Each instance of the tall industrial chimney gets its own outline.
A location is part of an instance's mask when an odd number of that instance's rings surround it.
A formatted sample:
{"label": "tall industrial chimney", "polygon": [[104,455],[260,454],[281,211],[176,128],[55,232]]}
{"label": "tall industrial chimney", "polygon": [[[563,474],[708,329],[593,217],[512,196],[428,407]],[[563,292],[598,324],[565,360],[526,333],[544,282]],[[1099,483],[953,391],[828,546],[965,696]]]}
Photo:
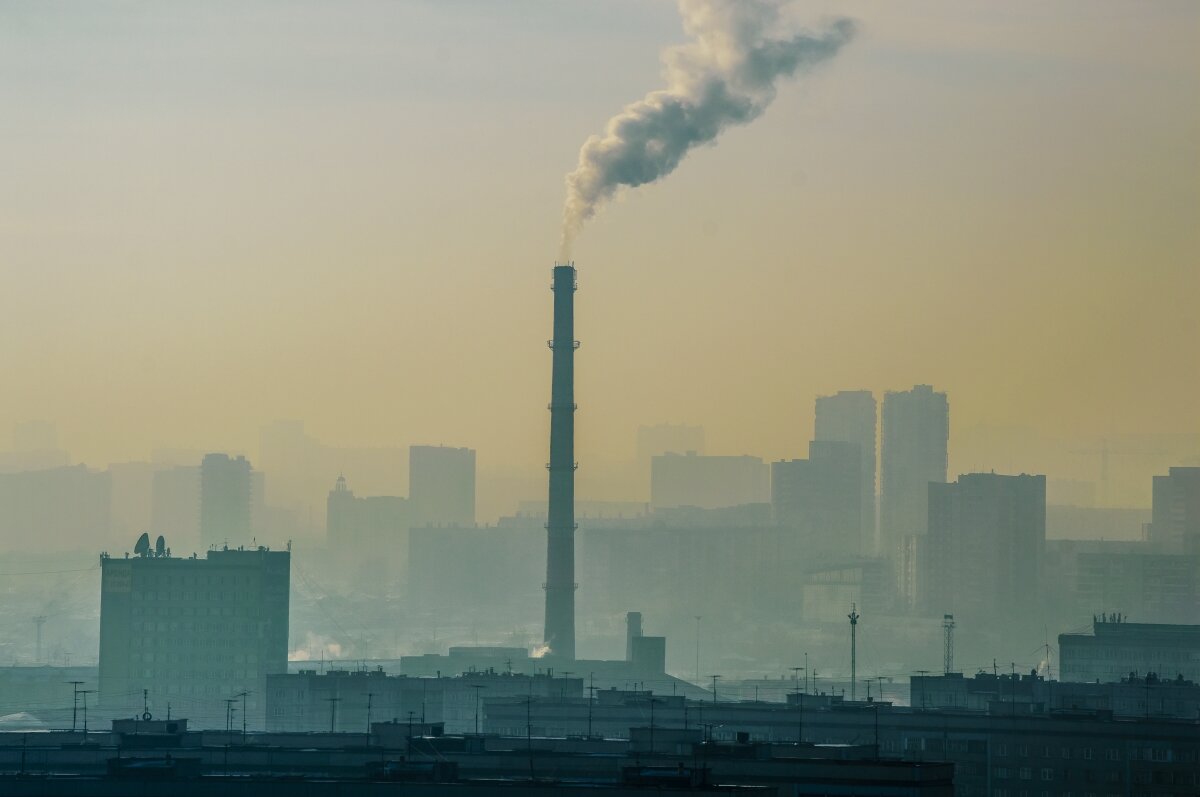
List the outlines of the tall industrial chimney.
{"label": "tall industrial chimney", "polygon": [[544,642],[552,656],[565,659],[575,659],[575,615],[574,534],[576,527],[574,516],[574,414],[576,407],[574,400],[573,355],[578,345],[573,332],[573,301],[576,288],[576,269],[571,265],[556,265],[553,270],[554,313],[553,322],[553,340],[548,343],[553,352],[550,449],[549,472],[547,568]]}

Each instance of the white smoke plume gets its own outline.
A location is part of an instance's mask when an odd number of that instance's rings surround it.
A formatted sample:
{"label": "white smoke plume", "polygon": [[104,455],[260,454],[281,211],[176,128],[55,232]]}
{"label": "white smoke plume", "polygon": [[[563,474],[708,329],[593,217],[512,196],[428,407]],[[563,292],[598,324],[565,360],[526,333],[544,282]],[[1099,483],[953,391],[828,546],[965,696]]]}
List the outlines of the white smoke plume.
{"label": "white smoke plume", "polygon": [[671,173],[694,146],[713,142],[727,126],[748,123],[761,115],[775,97],[777,80],[830,59],[854,36],[854,22],[845,18],[836,19],[820,32],[779,35],[781,0],[678,0],[683,26],[691,41],[665,50],[662,57],[667,86],[625,107],[607,123],[604,134],[590,137],[581,148],[578,166],[567,177],[561,262],[567,262],[573,240],[586,221],[622,186],[634,187],[653,182]]}

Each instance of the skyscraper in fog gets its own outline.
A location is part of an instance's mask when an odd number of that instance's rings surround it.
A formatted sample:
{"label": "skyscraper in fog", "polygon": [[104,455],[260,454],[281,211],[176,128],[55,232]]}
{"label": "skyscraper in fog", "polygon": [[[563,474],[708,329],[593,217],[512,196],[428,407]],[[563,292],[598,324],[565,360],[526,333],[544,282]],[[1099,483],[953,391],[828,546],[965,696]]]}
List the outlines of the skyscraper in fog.
{"label": "skyscraper in fog", "polygon": [[843,558],[860,556],[871,541],[861,536],[861,450],[859,444],[821,439],[810,444],[809,459],[780,461],[771,464],[771,496],[774,520],[779,525],[795,532],[799,537],[807,558]]}
{"label": "skyscraper in fog", "polygon": [[872,553],[877,546],[876,533],[876,476],[877,404],[871,391],[854,391],[840,391],[834,395],[817,397],[815,407],[815,419],[814,440],[840,442],[856,445],[859,451],[859,483],[861,530],[860,536],[861,553]]}
{"label": "skyscraper in fog", "polygon": [[1033,616],[1040,596],[1041,564],[1044,558],[1046,478],[1041,475],[999,475],[992,473],[962,474],[954,484],[928,484],[928,535],[922,544],[916,589],[922,606],[930,615],[953,614],[960,619],[1019,618]]}
{"label": "skyscraper in fog", "polygon": [[918,385],[908,391],[886,393],[883,402],[882,421],[880,530],[881,552],[896,564],[901,594],[910,600],[914,597],[912,583],[917,555],[915,550],[927,532],[929,483],[946,483],[948,462],[948,401],[945,393],[935,392],[929,385]]}
{"label": "skyscraper in fog", "polygon": [[760,457],[746,456],[699,456],[692,453],[682,455],[668,453],[652,458],[651,481],[651,505],[655,509],[689,506],[711,509],[770,501],[770,471]]}
{"label": "skyscraper in fog", "polygon": [[474,449],[439,446],[411,446],[409,450],[409,497],[414,525],[431,524],[469,526],[475,524],[476,498],[476,453]]}
{"label": "skyscraper in fog", "polygon": [[1171,467],[1167,475],[1153,476],[1152,519],[1149,531],[1150,542],[1164,551],[1200,554],[1200,467]]}
{"label": "skyscraper in fog", "polygon": [[222,453],[209,453],[203,459],[200,470],[200,533],[202,546],[213,546],[249,544],[252,536],[251,527],[252,480],[250,463],[242,456],[234,458]]}

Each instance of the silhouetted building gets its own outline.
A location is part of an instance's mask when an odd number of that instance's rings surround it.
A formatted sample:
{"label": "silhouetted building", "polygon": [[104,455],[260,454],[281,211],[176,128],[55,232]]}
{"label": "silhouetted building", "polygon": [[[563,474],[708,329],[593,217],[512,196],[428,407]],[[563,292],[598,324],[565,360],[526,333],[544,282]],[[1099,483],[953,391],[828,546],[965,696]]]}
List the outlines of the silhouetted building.
{"label": "silhouetted building", "polygon": [[234,458],[222,453],[209,453],[203,459],[200,470],[200,526],[201,542],[205,547],[248,544],[252,537],[252,492],[250,463],[242,456]]}
{"label": "silhouetted building", "polygon": [[167,550],[124,558],[101,557],[102,572],[99,659],[100,702],[107,710],[142,713],[143,689],[148,690],[154,713],[165,715],[168,702],[201,727],[225,727],[227,700],[245,691],[248,719],[255,728],[262,725],[266,674],[287,672],[290,552],[261,550],[209,550],[205,558],[174,558]]}
{"label": "silhouetted building", "polygon": [[815,559],[843,559],[858,556],[870,549],[870,540],[862,537],[861,447],[854,443],[827,441],[814,441],[810,443],[809,459],[780,461],[771,464],[771,493],[774,519],[777,524],[792,530],[798,535],[808,557]]}
{"label": "silhouetted building", "polygon": [[275,674],[267,677],[267,731],[326,731],[359,732],[369,727],[372,721],[396,720],[403,723],[410,719],[419,724],[440,724],[447,733],[471,733],[482,730],[485,719],[485,700],[508,697],[577,698],[583,696],[583,679],[542,674],[531,675],[491,670],[478,671],[437,677],[411,677],[404,675],[387,675],[382,670],[368,671],[333,670],[320,675],[314,670],[303,670],[296,674]]}
{"label": "silhouetted building", "polygon": [[1120,614],[1105,614],[1093,619],[1092,633],[1065,633],[1058,636],[1062,681],[1085,681],[1116,682],[1132,674],[1143,675],[1150,673],[1167,680],[1182,676],[1185,680],[1200,681],[1200,625],[1129,623]]}
{"label": "silhouetted building", "polygon": [[711,509],[770,501],[769,468],[760,458],[751,456],[708,456],[667,453],[653,458],[651,473],[651,505],[655,509],[689,506]]}
{"label": "silhouetted building", "polygon": [[93,471],[82,465],[0,474],[0,535],[12,549],[52,551],[74,550],[108,540],[110,524],[111,478],[108,472]]}
{"label": "silhouetted building", "polygon": [[358,497],[350,490],[344,477],[339,476],[334,489],[328,494],[326,523],[328,548],[332,563],[347,569],[356,582],[364,586],[371,584],[387,588],[407,566],[411,513],[409,501],[403,497],[387,496]]}
{"label": "silhouetted building", "polygon": [[956,482],[948,484],[929,483],[928,534],[923,560],[919,563],[918,591],[924,609],[931,614],[953,614],[958,619],[1025,618],[1035,609],[1040,598],[1041,574],[1045,543],[1045,476],[1035,475],[1008,476],[988,473],[962,474]]}
{"label": "silhouetted building", "polygon": [[901,593],[910,601],[914,600],[915,548],[928,529],[928,484],[946,482],[948,450],[948,401],[945,393],[934,392],[929,385],[919,385],[907,392],[889,392],[885,394],[882,412],[880,535],[883,554],[893,561],[897,568]]}
{"label": "silhouetted building", "polygon": [[1196,718],[1200,709],[1200,685],[1181,678],[1161,679],[1154,675],[1125,677],[1116,682],[1077,682],[1049,680],[1035,673],[981,673],[969,677],[956,673],[937,675],[915,675],[910,678],[910,706],[925,709],[954,709],[987,712],[994,706],[1008,705],[1011,713],[1045,714],[1067,711],[1107,711],[1118,717],[1167,717],[1192,720]]}
{"label": "silhouetted building", "polygon": [[475,524],[476,498],[476,453],[474,449],[439,446],[412,446],[409,450],[409,493],[414,525],[446,525],[469,526]]}
{"label": "silhouetted building", "polygon": [[1149,536],[1152,543],[1165,551],[1200,554],[1200,467],[1171,467],[1167,475],[1153,476],[1152,517]]}
{"label": "silhouetted building", "polygon": [[201,474],[199,465],[183,465],[155,469],[152,478],[151,530],[156,535],[171,535],[172,540],[183,550],[207,547],[200,541],[200,494]]}
{"label": "silhouetted building", "polygon": [[859,479],[861,532],[860,537],[860,549],[864,554],[877,552],[876,528],[877,417],[877,402],[869,390],[854,391],[840,391],[833,395],[817,397],[815,404],[814,440],[842,442],[856,445],[860,453],[860,475]]}

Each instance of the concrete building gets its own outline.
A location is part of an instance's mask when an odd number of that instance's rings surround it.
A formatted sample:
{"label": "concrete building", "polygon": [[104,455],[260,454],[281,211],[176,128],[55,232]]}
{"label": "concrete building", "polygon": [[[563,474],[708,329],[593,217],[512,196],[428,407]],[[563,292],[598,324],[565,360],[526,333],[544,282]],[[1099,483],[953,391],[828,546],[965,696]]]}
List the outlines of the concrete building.
{"label": "concrete building", "polygon": [[200,467],[196,465],[178,465],[157,468],[152,476],[151,515],[150,531],[155,535],[170,535],[174,543],[182,550],[202,549],[208,547],[200,542]]}
{"label": "concrete building", "polygon": [[1149,541],[1164,551],[1171,552],[1185,552],[1192,555],[1200,555],[1200,467],[1171,467],[1167,475],[1153,476],[1152,509],[1152,518],[1149,530]]}
{"label": "concrete building", "polygon": [[409,450],[409,499],[411,503],[414,525],[444,525],[471,526],[476,522],[476,453],[474,449],[439,446],[412,446]]}
{"label": "concrete building", "polygon": [[99,687],[101,704],[107,711],[129,714],[142,712],[143,690],[148,690],[153,712],[164,715],[169,702],[177,715],[184,712],[200,727],[224,727],[226,715],[225,700],[247,691],[246,706],[250,726],[261,727],[267,674],[287,672],[290,552],[259,550],[210,550],[204,558],[178,558],[166,550],[123,558],[102,557],[99,657]]}
{"label": "concrete building", "polygon": [[848,443],[857,446],[860,454],[860,467],[859,488],[860,493],[861,551],[865,554],[877,553],[878,546],[876,520],[877,428],[877,404],[872,392],[865,390],[841,391],[833,395],[817,397],[815,404],[814,440]]}
{"label": "concrete building", "polygon": [[861,447],[853,443],[817,440],[810,443],[809,459],[780,461],[771,464],[771,499],[775,523],[797,533],[808,558],[815,560],[845,560],[870,552],[873,547],[871,538],[864,535],[862,523],[863,502],[862,489]]}
{"label": "concrete building", "polygon": [[217,547],[248,544],[253,536],[252,525],[252,491],[250,463],[242,456],[232,457],[223,453],[205,454],[200,467],[200,498],[199,511],[201,544],[206,547]]}
{"label": "concrete building", "polygon": [[1002,615],[1019,618],[1033,612],[1039,599],[1045,542],[1045,477],[1028,475],[1008,476],[988,473],[965,474],[952,484],[928,484],[928,533],[918,568],[917,591],[920,606],[930,615],[951,614],[963,621],[988,620]]}
{"label": "concrete building", "polygon": [[1105,615],[1094,619],[1092,633],[1065,633],[1058,636],[1062,681],[1081,681],[1117,682],[1131,674],[1144,675],[1152,672],[1165,681],[1179,677],[1192,681],[1200,681],[1200,625],[1151,624],[1126,622],[1121,615]]}
{"label": "concrete building", "polygon": [[[906,392],[889,392],[885,394],[882,411],[880,534],[883,554],[893,561],[901,575],[913,572],[913,566],[902,561],[913,546],[907,539],[923,537],[927,533],[929,484],[946,482],[948,462],[948,401],[945,393],[935,392],[929,385],[919,385]],[[899,584],[903,594],[910,602],[915,598],[911,591],[914,587],[902,577]]]}
{"label": "concrete building", "polygon": [[667,453],[652,458],[651,473],[651,507],[655,509],[689,506],[710,509],[768,502],[770,498],[770,475],[768,467],[761,458],[749,456],[703,456],[692,453],[682,454]]}
{"label": "concrete building", "polygon": [[109,472],[92,470],[82,465],[7,473],[0,473],[0,535],[13,550],[69,551],[105,544],[109,537],[111,502],[111,478]]}
{"label": "concrete building", "polygon": [[956,673],[937,675],[917,675],[910,678],[910,706],[923,709],[950,709],[986,712],[1008,704],[1010,713],[1049,714],[1066,711],[1110,711],[1114,717],[1145,718],[1149,717],[1193,720],[1200,716],[1200,684],[1180,678],[1160,680],[1156,675],[1128,676],[1114,683],[1086,683],[1049,680],[1035,673],[981,673],[969,677]]}
{"label": "concrete building", "polygon": [[303,670],[297,674],[272,674],[267,677],[267,731],[310,731],[365,732],[376,721],[439,723],[449,733],[475,733],[483,730],[485,700],[499,698],[578,699],[584,694],[583,678],[488,670],[433,677],[411,677],[404,675],[388,675],[381,671],[352,671],[336,670],[320,674],[313,670]]}
{"label": "concrete building", "polygon": [[330,562],[362,586],[391,584],[405,571],[407,564],[409,536],[412,519],[410,502],[403,497],[387,496],[358,497],[350,490],[344,477],[339,476],[327,499],[326,528]]}

